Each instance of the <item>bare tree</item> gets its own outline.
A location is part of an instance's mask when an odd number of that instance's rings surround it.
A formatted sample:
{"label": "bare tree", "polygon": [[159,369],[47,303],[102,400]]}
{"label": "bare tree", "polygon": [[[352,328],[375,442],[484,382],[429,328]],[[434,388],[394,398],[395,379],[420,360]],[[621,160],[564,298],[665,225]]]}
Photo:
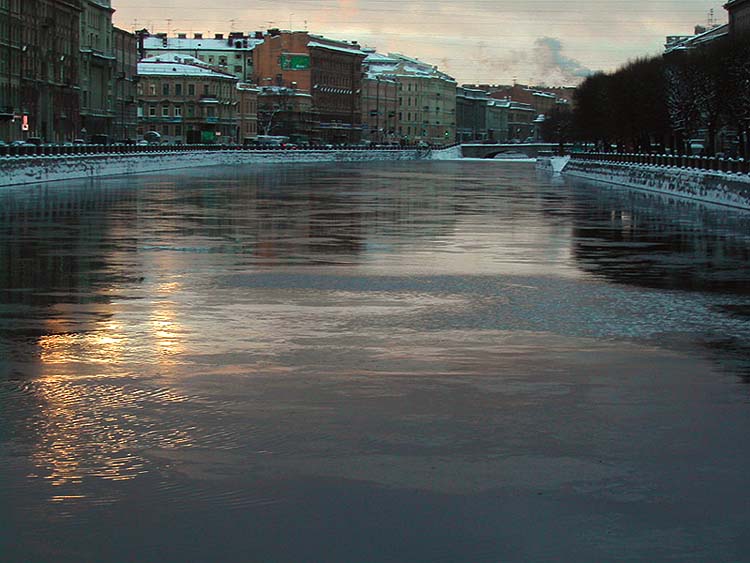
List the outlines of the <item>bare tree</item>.
{"label": "bare tree", "polygon": [[281,114],[288,112],[292,94],[290,89],[282,87],[266,87],[261,89],[257,113],[258,126],[263,135],[271,135],[274,131],[282,126]]}

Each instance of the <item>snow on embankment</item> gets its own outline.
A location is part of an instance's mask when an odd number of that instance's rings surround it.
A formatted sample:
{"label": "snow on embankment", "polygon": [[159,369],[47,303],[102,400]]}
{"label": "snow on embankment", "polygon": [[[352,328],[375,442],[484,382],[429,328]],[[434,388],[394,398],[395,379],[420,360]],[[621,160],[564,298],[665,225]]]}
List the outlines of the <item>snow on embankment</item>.
{"label": "snow on embankment", "polygon": [[564,169],[564,175],[624,186],[631,188],[658,192],[705,202],[750,210],[750,175],[726,173],[721,172],[658,166],[612,163],[606,162],[577,160],[573,157]]}
{"label": "snow on embankment", "polygon": [[305,151],[301,150],[287,151],[205,151],[149,153],[122,155],[111,154],[52,157],[19,157],[0,158],[0,187],[13,185],[147,173],[210,166],[232,166],[252,164],[280,163],[352,162],[418,160],[430,157],[425,151],[411,150],[389,151],[367,150]]}
{"label": "snow on embankment", "polygon": [[559,156],[555,157],[543,156],[545,157],[540,157],[536,160],[537,168],[543,170],[558,174],[564,170],[570,160],[570,156]]}
{"label": "snow on embankment", "polygon": [[457,160],[462,158],[462,153],[460,145],[456,145],[445,149],[432,150],[429,157],[430,160]]}

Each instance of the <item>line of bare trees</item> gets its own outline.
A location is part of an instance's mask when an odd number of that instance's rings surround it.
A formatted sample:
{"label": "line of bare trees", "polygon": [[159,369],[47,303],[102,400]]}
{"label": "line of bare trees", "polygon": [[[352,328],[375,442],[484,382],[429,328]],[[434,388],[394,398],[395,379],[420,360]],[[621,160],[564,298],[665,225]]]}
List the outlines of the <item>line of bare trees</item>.
{"label": "line of bare trees", "polygon": [[574,139],[595,143],[601,148],[616,147],[619,152],[648,152],[670,150],[675,153],[686,154],[691,153],[691,143],[700,144],[703,154],[711,156],[721,151],[732,156],[750,157],[750,36],[721,38],[696,49],[673,52],[663,56],[636,60],[609,74],[599,73],[587,78],[577,90],[572,115],[561,111],[549,121],[550,131]]}

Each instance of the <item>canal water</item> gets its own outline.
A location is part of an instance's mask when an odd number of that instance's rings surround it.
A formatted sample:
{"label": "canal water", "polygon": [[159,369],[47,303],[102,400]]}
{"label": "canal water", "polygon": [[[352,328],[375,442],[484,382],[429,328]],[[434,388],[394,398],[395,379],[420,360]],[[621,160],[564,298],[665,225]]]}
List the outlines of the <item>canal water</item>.
{"label": "canal water", "polygon": [[288,166],[194,171],[7,189],[0,193],[0,559],[4,562],[248,562],[252,563],[591,562],[750,562],[750,219],[739,212],[608,186],[550,177],[523,163],[457,161]]}

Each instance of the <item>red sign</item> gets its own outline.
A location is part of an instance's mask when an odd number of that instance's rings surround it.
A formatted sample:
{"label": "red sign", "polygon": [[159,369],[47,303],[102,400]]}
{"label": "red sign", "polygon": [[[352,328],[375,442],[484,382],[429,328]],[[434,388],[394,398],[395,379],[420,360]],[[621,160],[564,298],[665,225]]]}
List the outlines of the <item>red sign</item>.
{"label": "red sign", "polygon": [[22,120],[21,130],[24,131],[29,131],[29,120],[28,115],[23,115]]}

